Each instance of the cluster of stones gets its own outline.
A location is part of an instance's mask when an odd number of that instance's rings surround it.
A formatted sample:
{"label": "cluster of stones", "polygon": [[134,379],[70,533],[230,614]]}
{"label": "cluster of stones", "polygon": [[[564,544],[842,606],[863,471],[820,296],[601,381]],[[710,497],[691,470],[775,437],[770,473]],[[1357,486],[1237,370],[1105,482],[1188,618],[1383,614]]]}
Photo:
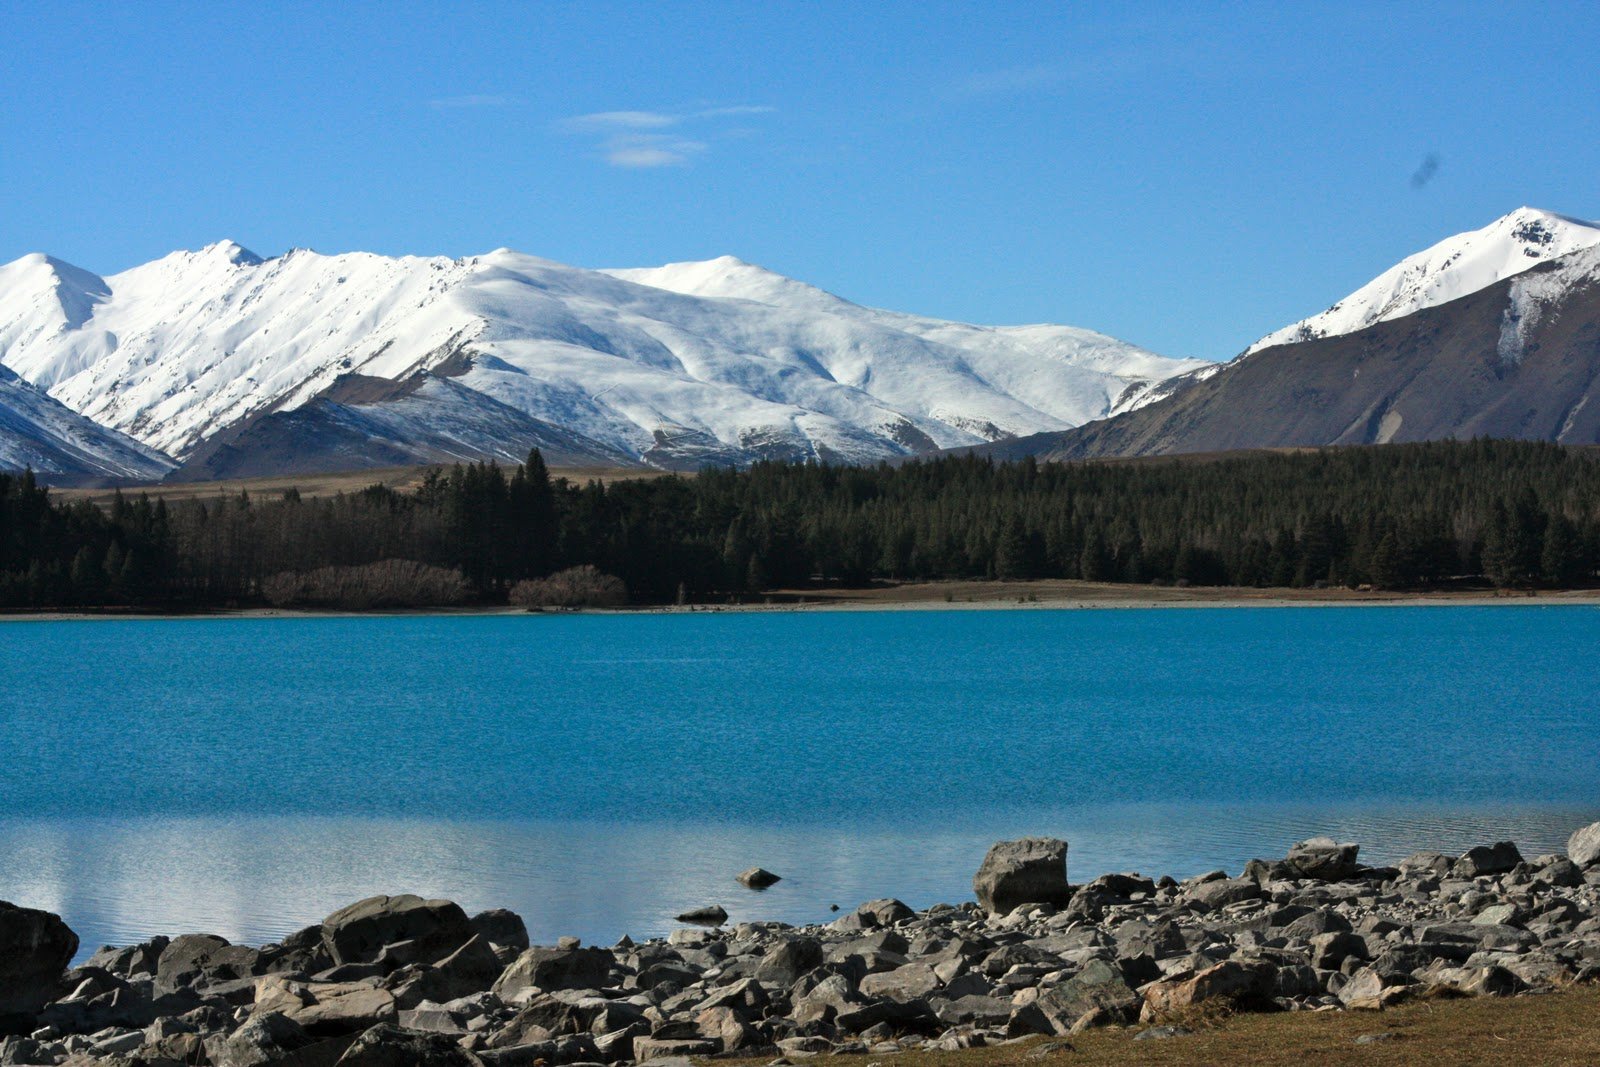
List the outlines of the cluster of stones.
{"label": "cluster of stones", "polygon": [[569,938],[552,947],[530,947],[523,921],[506,910],[468,916],[453,902],[402,896],[365,899],[278,943],[250,949],[211,935],[188,935],[102,951],[68,971],[78,940],[56,915],[0,904],[0,1035],[0,1063],[326,1067],[606,1064],[727,1055],[798,1058],[853,1051],[885,1055],[912,1048],[958,1049],[1107,1025],[1134,1025],[1157,1037],[1198,1004],[1241,1010],[1379,1009],[1418,994],[1504,995],[1600,977],[1600,823],[1574,834],[1567,854],[1525,860],[1511,842],[1477,847],[1458,857],[1422,852],[1393,867],[1361,867],[1356,846],[1322,838],[1299,843],[1280,861],[1252,861],[1238,878],[1217,872],[1181,881],[1115,874],[1068,886],[1065,841],[1037,838],[996,844],[973,881],[978,902],[916,911],[896,900],[874,900],[823,926],[758,923],[676,931],[667,939],[588,948]]}

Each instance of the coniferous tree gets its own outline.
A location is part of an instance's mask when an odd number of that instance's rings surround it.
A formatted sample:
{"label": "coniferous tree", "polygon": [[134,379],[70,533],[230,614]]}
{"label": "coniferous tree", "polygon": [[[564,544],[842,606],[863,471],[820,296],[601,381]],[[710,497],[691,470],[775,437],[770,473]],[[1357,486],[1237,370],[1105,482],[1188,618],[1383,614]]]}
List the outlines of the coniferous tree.
{"label": "coniferous tree", "polygon": [[1567,587],[1577,583],[1585,577],[1585,565],[1581,543],[1574,525],[1564,514],[1558,512],[1551,516],[1545,527],[1541,556],[1541,576],[1545,583],[1559,587]]}

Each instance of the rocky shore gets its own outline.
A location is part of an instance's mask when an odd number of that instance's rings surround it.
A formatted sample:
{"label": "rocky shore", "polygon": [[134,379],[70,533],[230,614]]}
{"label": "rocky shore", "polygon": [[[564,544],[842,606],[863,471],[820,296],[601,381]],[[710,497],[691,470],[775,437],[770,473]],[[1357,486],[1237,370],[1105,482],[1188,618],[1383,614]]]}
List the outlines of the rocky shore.
{"label": "rocky shore", "polygon": [[362,900],[277,943],[252,949],[199,933],[103,950],[69,970],[79,939],[56,915],[0,904],[0,1064],[72,1064],[350,1067],[613,1064],[715,1056],[763,1057],[786,1063],[823,1054],[969,1048],[1108,1025],[1137,1027],[1139,1036],[1181,1038],[1196,1012],[1379,1009],[1419,995],[1496,996],[1543,991],[1600,977],[1600,829],[1600,822],[1572,835],[1567,854],[1524,858],[1512,842],[1485,844],[1457,857],[1418,852],[1395,867],[1362,867],[1357,846],[1322,838],[1297,843],[1282,860],[1253,860],[1237,878],[1220,871],[1180,881],[1113,873],[1076,886],[1067,881],[1065,841],[1037,838],[995,844],[973,880],[977,901],[916,911],[895,899],[873,900],[823,926],[770,923],[685,927],[665,939],[585,947],[573,939],[534,948],[519,917],[501,909],[470,916],[454,903],[402,895]]}

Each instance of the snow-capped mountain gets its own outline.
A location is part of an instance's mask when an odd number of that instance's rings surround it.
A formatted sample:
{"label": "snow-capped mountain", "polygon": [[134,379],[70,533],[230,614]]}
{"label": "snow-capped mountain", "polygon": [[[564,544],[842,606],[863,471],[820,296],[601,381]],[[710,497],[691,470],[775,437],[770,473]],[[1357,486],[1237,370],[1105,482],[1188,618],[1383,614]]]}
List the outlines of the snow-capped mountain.
{"label": "snow-capped mountain", "polygon": [[176,465],[163,455],[75,413],[0,365],[0,471],[17,471],[30,468],[53,482],[130,479],[138,481],[160,479]]}
{"label": "snow-capped mountain", "polygon": [[1457,234],[1403,260],[1323,312],[1268,334],[1247,349],[1246,355],[1277,345],[1351,333],[1378,322],[1394,319],[1468,295],[1537,265],[1600,244],[1600,225],[1524,206],[1479,230]]}
{"label": "snow-capped mountain", "polygon": [[104,278],[41,255],[0,267],[0,361],[72,409],[179,459],[202,459],[211,473],[227,473],[264,448],[285,468],[475,457],[521,458],[531,443],[565,450],[576,461],[686,466],[773,457],[869,461],[1077,425],[1108,413],[1124,393],[1202,364],[1166,359],[1103,335],[1059,326],[985,328],[866,309],[799,282],[731,259],[612,273],[575,268],[504,249],[464,259],[321,254],[300,249],[266,261],[229,241],[183,252]]}
{"label": "snow-capped mountain", "polygon": [[1600,244],[1547,260],[1453,300],[1377,322],[1354,332],[1273,346],[1232,362],[1169,379],[1157,391],[1167,394],[1138,410],[1069,430],[980,446],[975,451],[1002,458],[1076,459],[1310,446],[1335,446],[1485,437],[1548,441],[1576,445],[1600,445]]}

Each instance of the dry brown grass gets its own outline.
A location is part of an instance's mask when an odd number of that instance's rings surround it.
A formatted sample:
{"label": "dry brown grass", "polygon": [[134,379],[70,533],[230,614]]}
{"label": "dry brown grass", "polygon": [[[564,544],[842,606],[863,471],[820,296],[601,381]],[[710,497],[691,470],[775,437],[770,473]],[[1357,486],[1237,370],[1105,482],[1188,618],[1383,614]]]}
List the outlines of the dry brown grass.
{"label": "dry brown grass", "polygon": [[[132,497],[144,493],[173,502],[192,499],[212,499],[220,495],[235,495],[242,490],[266,500],[294,487],[303,497],[323,497],[359,491],[376,484],[403,491],[415,490],[433,465],[370,469],[336,473],[288,475],[205,482],[154,483],[125,487],[122,494]],[[622,479],[659,477],[669,472],[622,468],[552,468],[550,474],[580,483],[593,479],[608,483]],[[67,501],[87,500],[105,506],[112,500],[115,490],[106,488],[51,488],[52,497]]]}
{"label": "dry brown grass", "polygon": [[[1066,1039],[1049,1039],[985,1049],[941,1053],[909,1052],[889,1057],[869,1055],[864,1060],[890,1067],[1085,1067],[1138,1064],[1162,1065],[1223,1064],[1233,1067],[1336,1067],[1340,1065],[1505,1065],[1509,1067],[1543,1067],[1600,1063],[1600,989],[1590,986],[1542,996],[1418,1001],[1380,1012],[1343,1011],[1237,1015],[1194,1020],[1195,1034],[1161,1040],[1132,1040],[1141,1027],[1089,1031]],[[1392,1034],[1380,1043],[1356,1044],[1358,1036]],[[1046,1052],[1047,1046],[1065,1040],[1072,1048]]]}

